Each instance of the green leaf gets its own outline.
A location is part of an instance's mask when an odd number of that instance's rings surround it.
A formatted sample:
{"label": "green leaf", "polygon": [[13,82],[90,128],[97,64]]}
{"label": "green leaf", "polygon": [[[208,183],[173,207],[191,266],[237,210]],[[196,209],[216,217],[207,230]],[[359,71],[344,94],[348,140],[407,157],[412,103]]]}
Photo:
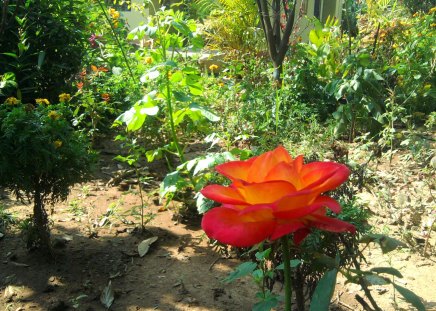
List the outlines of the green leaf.
{"label": "green leaf", "polygon": [[383,253],[387,253],[394,250],[399,247],[406,247],[408,246],[404,243],[398,240],[382,234],[367,234],[361,238],[359,242],[368,244],[366,243],[374,242],[379,244]]}
{"label": "green leaf", "polygon": [[259,261],[263,260],[268,259],[270,254],[272,250],[273,249],[269,248],[261,252],[257,252],[255,255],[256,259]]}
{"label": "green leaf", "polygon": [[136,108],[138,107],[133,107],[121,114],[116,120],[116,121],[120,121],[126,124],[127,128],[127,131],[135,131],[141,128],[145,120],[146,116],[145,114],[140,114],[138,110]]}
{"label": "green leaf", "polygon": [[46,53],[44,52],[46,51],[40,51],[38,55],[38,60],[37,65],[38,69],[41,69],[42,66],[45,58]]}
{"label": "green leaf", "polygon": [[201,86],[202,85],[196,84],[194,85],[189,85],[189,89],[191,94],[194,95],[199,96],[203,94],[203,90]]}
{"label": "green leaf", "polygon": [[159,149],[149,150],[145,153],[148,162],[152,162],[156,159],[161,159],[162,157],[162,148],[157,148]]}
{"label": "green leaf", "polygon": [[334,292],[336,282],[336,278],[338,270],[334,269],[325,273],[323,277],[320,280],[313,294],[310,306],[310,311],[324,311],[329,309],[330,301]]}
{"label": "green leaf", "polygon": [[189,105],[189,108],[193,111],[198,111],[205,117],[209,120],[213,122],[216,122],[220,120],[220,117],[211,112],[209,109],[196,103],[193,103]]}
{"label": "green leaf", "polygon": [[160,196],[163,197],[170,193],[174,193],[184,188],[187,184],[185,180],[180,174],[178,171],[174,171],[174,172],[167,174],[163,181],[162,182],[160,188]]}
{"label": "green leaf", "polygon": [[388,274],[393,275],[399,278],[403,278],[402,274],[397,269],[390,267],[377,267],[373,268],[369,271],[374,272],[380,274],[380,273],[384,273]]}
{"label": "green leaf", "polygon": [[420,297],[408,289],[394,283],[393,284],[394,288],[402,295],[407,302],[411,304],[419,311],[425,311],[425,307],[420,298]]}
{"label": "green leaf", "polygon": [[156,79],[160,76],[160,72],[159,71],[155,69],[152,69],[146,73],[145,74],[141,76],[140,81],[143,83],[147,82],[147,81]]}
{"label": "green leaf", "polygon": [[177,91],[173,91],[173,94],[176,100],[182,102],[187,102],[191,101],[191,97],[186,94],[183,92]]}
{"label": "green leaf", "polygon": [[268,299],[257,303],[253,306],[252,311],[268,311],[277,306],[279,302],[279,299],[275,296]]}
{"label": "green leaf", "polygon": [[386,279],[380,276],[373,274],[367,274],[363,276],[364,279],[372,285],[385,285],[389,283]]}
{"label": "green leaf", "polygon": [[6,52],[4,53],[0,53],[0,54],[12,57],[16,59],[19,57],[17,55],[13,53]]}
{"label": "green leaf", "polygon": [[240,265],[225,278],[224,281],[226,283],[230,283],[237,279],[245,276],[250,274],[256,269],[257,265],[255,262],[245,262]]}
{"label": "green leaf", "polygon": [[[290,267],[293,268],[297,267],[301,262],[301,260],[297,259],[294,259],[290,260]],[[279,270],[284,270],[284,263],[282,263],[275,268]]]}
{"label": "green leaf", "polygon": [[173,83],[177,83],[181,81],[182,81],[183,77],[183,73],[179,70],[178,70],[174,72],[173,72],[171,76],[170,81]]}
{"label": "green leaf", "polygon": [[214,201],[210,200],[205,197],[199,192],[195,195],[196,200],[197,212],[198,210],[199,214],[203,214],[213,207],[214,205]]}

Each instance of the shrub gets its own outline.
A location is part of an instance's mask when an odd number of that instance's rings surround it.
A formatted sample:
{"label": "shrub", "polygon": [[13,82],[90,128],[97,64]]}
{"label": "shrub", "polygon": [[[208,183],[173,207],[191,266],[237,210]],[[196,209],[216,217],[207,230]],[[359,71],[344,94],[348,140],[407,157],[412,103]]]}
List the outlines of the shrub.
{"label": "shrub", "polygon": [[63,103],[52,105],[45,99],[39,99],[36,107],[31,104],[24,104],[14,98],[8,98],[0,107],[0,186],[10,189],[19,198],[33,199],[34,203],[33,212],[33,220],[34,238],[28,241],[28,247],[40,246],[44,249],[50,249],[50,242],[48,220],[48,216],[44,206],[48,203],[52,204],[58,201],[65,200],[72,185],[85,180],[89,175],[95,155],[89,150],[87,141],[78,133],[74,131],[69,122],[70,113]]}

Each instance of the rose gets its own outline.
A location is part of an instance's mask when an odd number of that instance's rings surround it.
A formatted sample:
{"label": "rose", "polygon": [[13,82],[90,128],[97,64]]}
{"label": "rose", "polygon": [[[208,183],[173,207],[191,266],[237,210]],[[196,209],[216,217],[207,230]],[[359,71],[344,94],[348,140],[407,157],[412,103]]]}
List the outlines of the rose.
{"label": "rose", "polygon": [[348,178],[349,170],[345,165],[332,162],[314,162],[307,164],[303,164],[303,157],[292,158],[283,147],[279,147],[274,150],[252,158],[246,161],[233,161],[215,167],[217,171],[231,180],[231,185],[227,187],[220,185],[210,185],[204,188],[201,192],[204,196],[222,204],[220,207],[213,208],[204,215],[202,222],[202,227],[208,236],[223,243],[239,247],[248,247],[267,239],[275,240],[289,233],[294,233],[294,243],[299,243],[309,234],[312,227],[334,232],[355,231],[354,226],[343,221],[326,216],[327,208],[336,213],[340,212],[341,208],[338,202],[322,193],[336,188]]}

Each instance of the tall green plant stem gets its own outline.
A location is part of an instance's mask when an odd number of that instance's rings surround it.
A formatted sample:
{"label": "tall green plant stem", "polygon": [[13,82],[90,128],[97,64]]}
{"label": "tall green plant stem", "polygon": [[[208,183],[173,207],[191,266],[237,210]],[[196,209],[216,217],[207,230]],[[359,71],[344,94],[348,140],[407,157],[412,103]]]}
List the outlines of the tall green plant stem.
{"label": "tall green plant stem", "polygon": [[171,88],[169,78],[169,71],[167,70],[165,71],[166,77],[165,76],[166,82],[166,87],[167,95],[166,102],[170,120],[171,132],[173,141],[175,145],[179,156],[182,163],[186,162],[183,152],[178,141],[177,133],[176,133],[173,115],[172,103],[171,96]]}
{"label": "tall green plant stem", "polygon": [[285,289],[285,311],[291,311],[292,295],[292,285],[291,274],[290,259],[289,244],[289,240],[287,235],[286,235],[281,238],[283,257],[284,263],[284,267]]}
{"label": "tall green plant stem", "polygon": [[[183,152],[180,146],[175,128],[173,113],[172,100],[171,87],[169,75],[169,71],[167,67],[165,67],[165,71],[166,97],[166,103],[170,121],[171,133],[172,139],[176,147],[177,152],[182,163],[186,162]],[[160,41],[162,42],[161,47],[162,45],[161,52],[165,65],[167,61],[167,53],[165,36],[161,36]],[[161,27],[158,19],[157,24],[158,28]],[[168,28],[167,33],[170,32]]]}
{"label": "tall green plant stem", "polygon": [[103,13],[111,28],[114,37],[116,41],[118,46],[120,49],[127,67],[130,75],[133,82],[139,82],[134,75],[124,49],[121,43],[110,19],[101,0],[98,0],[98,3]]}

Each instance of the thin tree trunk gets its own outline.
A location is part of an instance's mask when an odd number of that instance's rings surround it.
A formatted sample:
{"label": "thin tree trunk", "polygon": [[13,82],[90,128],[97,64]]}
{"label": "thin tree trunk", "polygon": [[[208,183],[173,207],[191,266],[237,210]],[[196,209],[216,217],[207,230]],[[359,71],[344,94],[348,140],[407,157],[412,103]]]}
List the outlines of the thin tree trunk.
{"label": "thin tree trunk", "polygon": [[38,190],[38,186],[34,195],[34,207],[33,220],[35,232],[35,237],[30,237],[36,239],[35,241],[29,241],[32,243],[36,242],[39,244],[39,248],[44,252],[51,253],[50,233],[48,223],[48,216],[45,210],[43,201],[41,197],[41,193]]}

